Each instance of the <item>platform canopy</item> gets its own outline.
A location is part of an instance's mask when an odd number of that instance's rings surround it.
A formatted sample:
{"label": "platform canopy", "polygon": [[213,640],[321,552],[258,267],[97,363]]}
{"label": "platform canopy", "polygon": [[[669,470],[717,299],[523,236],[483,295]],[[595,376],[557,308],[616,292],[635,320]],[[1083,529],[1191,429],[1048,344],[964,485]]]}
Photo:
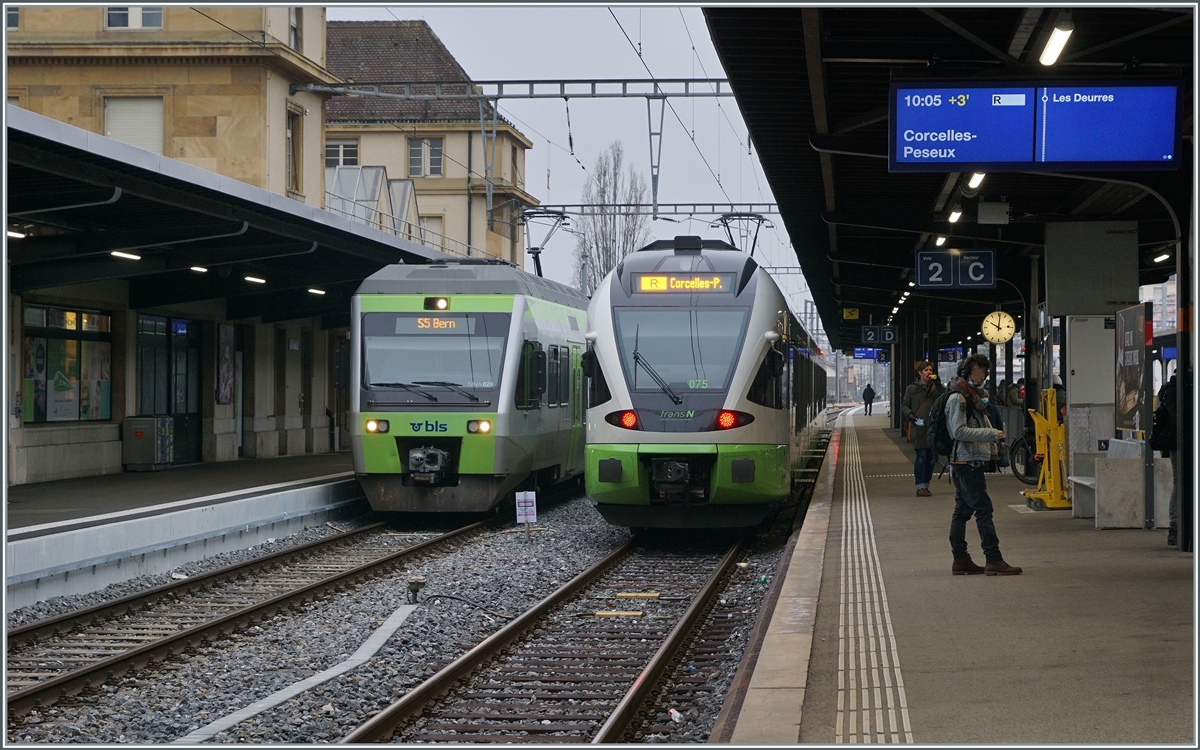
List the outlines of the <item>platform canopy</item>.
{"label": "platform canopy", "polygon": [[[349,298],[363,279],[386,265],[447,257],[423,245],[221,175],[165,157],[8,105],[6,179],[9,291],[13,293],[112,279],[127,280],[129,309],[143,309],[203,300],[225,299],[227,317],[232,320],[261,316],[265,322],[320,316],[325,327],[349,324]],[[246,281],[247,276],[263,279],[265,284]],[[326,292],[323,296],[309,292],[310,287]],[[114,250],[137,258],[113,256]]]}
{"label": "platform canopy", "polygon": [[[877,325],[888,316],[913,278],[915,250],[934,247],[938,235],[947,237],[945,247],[995,248],[999,282],[994,290],[928,292],[931,329],[953,320],[946,339],[977,333],[980,318],[999,303],[1019,311],[1031,285],[1030,255],[1041,255],[1047,221],[1137,220],[1139,232],[1139,284],[1160,283],[1176,270],[1175,240],[1187,243],[1192,181],[1193,14],[1187,7],[1081,7],[1072,9],[1073,33],[1060,59],[1049,67],[1037,61],[1053,28],[1065,20],[1060,9],[1010,7],[853,7],[822,8],[730,6],[704,9],[710,31],[833,347],[861,346],[860,329],[871,317]],[[969,188],[970,173],[897,174],[888,172],[888,93],[891,80],[960,78],[974,85],[991,80],[1184,79],[1182,149],[1179,170],[1151,172],[1083,172],[1056,175],[1011,172],[988,174],[977,189]],[[979,223],[979,202],[1008,202],[1007,224]],[[843,308],[858,308],[859,319],[843,320]],[[963,212],[957,223],[947,221],[953,208]],[[1171,260],[1154,262],[1167,251]]]}

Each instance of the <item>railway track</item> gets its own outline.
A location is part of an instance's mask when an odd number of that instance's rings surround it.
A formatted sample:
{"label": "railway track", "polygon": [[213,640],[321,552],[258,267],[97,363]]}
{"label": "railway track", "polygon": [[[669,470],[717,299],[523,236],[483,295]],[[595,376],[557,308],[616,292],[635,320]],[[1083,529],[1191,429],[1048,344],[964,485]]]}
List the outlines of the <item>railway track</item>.
{"label": "railway track", "polygon": [[617,742],[644,722],[639,716],[682,647],[692,641],[726,575],[742,552],[741,540],[725,552],[683,554],[636,549],[637,539],[626,543],[342,739],[343,744],[393,740],[403,742],[533,742],[554,743]]}
{"label": "railway track", "polygon": [[487,523],[483,521],[408,546],[380,523],[220,569],[72,613],[12,629],[7,633],[6,688],[10,722],[36,707],[88,694],[132,669],[179,658],[212,640],[299,604],[365,581],[451,540],[460,540]]}

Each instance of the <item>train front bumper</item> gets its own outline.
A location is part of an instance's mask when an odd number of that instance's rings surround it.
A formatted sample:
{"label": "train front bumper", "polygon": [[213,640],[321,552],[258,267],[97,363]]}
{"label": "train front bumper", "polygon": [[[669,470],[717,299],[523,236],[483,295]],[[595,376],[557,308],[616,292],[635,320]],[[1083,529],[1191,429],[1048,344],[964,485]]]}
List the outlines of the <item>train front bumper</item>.
{"label": "train front bumper", "polygon": [[[788,445],[752,444],[593,444],[586,447],[586,489],[588,496],[600,506],[607,505],[710,505],[742,505],[775,503],[787,498],[791,489]],[[669,484],[663,480],[672,478],[673,463],[710,467],[705,497],[686,496],[678,500],[659,497],[663,493],[654,489]]]}

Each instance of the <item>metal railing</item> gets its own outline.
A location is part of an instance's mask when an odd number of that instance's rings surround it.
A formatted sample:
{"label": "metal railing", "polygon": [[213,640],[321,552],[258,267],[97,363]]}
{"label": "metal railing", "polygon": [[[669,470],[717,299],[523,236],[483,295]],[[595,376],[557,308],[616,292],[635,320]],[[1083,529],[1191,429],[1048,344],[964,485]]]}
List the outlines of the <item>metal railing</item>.
{"label": "metal railing", "polygon": [[[483,250],[388,213],[370,205],[326,191],[325,196],[325,210],[333,214],[345,217],[352,221],[365,224],[380,231],[396,235],[438,251],[459,257],[474,258],[498,257]],[[348,204],[350,210],[345,209]]]}

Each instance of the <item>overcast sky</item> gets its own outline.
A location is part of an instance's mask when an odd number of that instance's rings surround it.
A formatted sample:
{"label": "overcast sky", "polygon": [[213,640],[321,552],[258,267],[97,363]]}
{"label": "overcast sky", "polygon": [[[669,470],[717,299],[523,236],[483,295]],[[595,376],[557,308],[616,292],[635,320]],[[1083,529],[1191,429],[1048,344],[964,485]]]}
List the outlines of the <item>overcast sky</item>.
{"label": "overcast sky", "polygon": [[[725,78],[700,8],[668,6],[645,7],[565,7],[541,6],[529,7],[327,6],[328,20],[425,20],[473,80],[491,80],[648,78],[647,65],[655,78]],[[591,171],[597,155],[615,140],[622,140],[628,160],[646,181],[649,202],[650,164],[646,99],[574,99],[570,101],[570,139],[563,100],[501,100],[500,111],[535,144],[526,157],[526,190],[545,204],[580,203],[587,176],[575,157]],[[721,98],[674,98],[665,113],[658,203],[726,202],[743,203],[775,202],[755,152],[747,154],[747,132],[733,97]],[[560,230],[550,241],[542,257],[545,276],[572,285],[574,236]],[[798,266],[785,229],[776,215],[774,230],[762,229],[755,257],[765,266]],[[716,217],[707,216],[677,224],[662,220],[651,222],[650,232],[658,239],[685,233],[724,239],[724,230],[707,226]],[[781,287],[791,295],[794,309],[803,311],[804,284],[800,275],[776,275]],[[530,226],[533,243],[540,244],[548,227]],[[641,44],[641,59],[633,46]]]}

